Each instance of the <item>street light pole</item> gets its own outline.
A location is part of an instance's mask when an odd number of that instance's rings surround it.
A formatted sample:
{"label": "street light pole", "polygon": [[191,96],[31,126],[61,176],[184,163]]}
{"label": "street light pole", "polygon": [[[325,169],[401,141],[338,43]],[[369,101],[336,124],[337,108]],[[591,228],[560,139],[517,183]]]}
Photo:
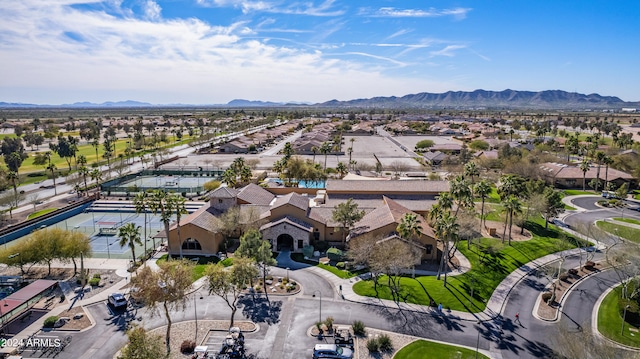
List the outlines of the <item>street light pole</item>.
{"label": "street light pole", "polygon": [[621,333],[619,334],[623,335],[624,330],[624,326],[626,319],[626,313],[628,308],[630,308],[630,305],[626,305],[624,308],[622,325],[621,328]]}
{"label": "street light pole", "polygon": [[313,293],[313,297],[315,297],[317,291],[319,294],[319,300],[320,298],[319,307],[319,322],[322,322],[322,292],[319,290],[315,290]]}

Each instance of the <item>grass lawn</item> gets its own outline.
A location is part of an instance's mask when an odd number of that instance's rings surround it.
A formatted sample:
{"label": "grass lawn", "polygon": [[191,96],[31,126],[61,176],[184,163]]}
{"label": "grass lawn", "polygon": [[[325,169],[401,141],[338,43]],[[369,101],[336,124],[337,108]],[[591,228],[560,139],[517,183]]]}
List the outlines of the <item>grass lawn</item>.
{"label": "grass lawn", "polygon": [[[492,185],[491,192],[486,199],[485,197],[485,203],[500,203],[500,198],[498,194],[497,189],[494,185],[493,187]],[[481,200],[476,200],[477,202],[481,202]]]}
{"label": "grass lawn", "polygon": [[479,353],[476,357],[476,352],[466,348],[450,345],[423,340],[418,340],[411,343],[399,350],[393,358],[396,359],[420,359],[425,358],[425,354],[429,353],[428,357],[437,358],[442,358],[471,359],[480,358],[489,359],[488,357]]}
{"label": "grass lawn", "polygon": [[49,209],[45,209],[29,214],[31,215],[28,215],[27,219],[32,219],[52,212],[58,209],[56,208],[47,208]]}
{"label": "grass lawn", "polygon": [[301,263],[305,263],[328,271],[332,273],[340,278],[345,279],[352,278],[367,271],[360,270],[355,272],[351,272],[347,270],[342,270],[331,265],[328,265],[304,259],[304,255],[301,253],[291,253],[291,259],[297,262]]}
{"label": "grass lawn", "polygon": [[598,322],[597,320],[598,329],[604,336],[614,341],[633,347],[640,347],[640,336],[637,331],[633,333],[628,329],[633,329],[637,330],[640,328],[625,322],[625,328],[621,336],[622,322],[622,315],[618,309],[618,300],[621,295],[621,285],[609,293],[602,302],[598,311]]}
{"label": "grass lawn", "polygon": [[587,191],[577,190],[568,189],[563,191],[563,192],[566,196],[583,195],[599,195],[594,191]]}
{"label": "grass lawn", "polygon": [[[532,240],[503,245],[499,239],[487,238],[474,241],[471,250],[467,250],[465,241],[459,244],[458,248],[470,261],[472,269],[465,274],[448,277],[448,285],[444,288],[442,280],[437,280],[435,276],[421,276],[414,279],[405,276],[400,279],[400,296],[403,301],[424,305],[429,305],[432,298],[435,303],[442,303],[444,308],[468,312],[479,312],[485,309],[486,303],[499,283],[509,274],[519,267],[537,258],[572,247],[573,238],[567,237],[550,224],[548,231],[544,227],[544,220],[540,219],[532,222],[528,222],[526,227],[534,236]],[[356,283],[353,288],[356,293],[364,296],[377,297],[372,279]],[[378,279],[378,298],[394,300],[388,284],[389,277],[383,276]],[[470,293],[473,286],[473,298],[470,298]]]}
{"label": "grass lawn", "polygon": [[618,217],[613,219],[619,221],[633,224],[640,225],[640,220],[638,220],[630,218],[624,218]]}
{"label": "grass lawn", "polygon": [[636,200],[640,200],[640,190],[634,190],[634,197]]}
{"label": "grass lawn", "polygon": [[[194,281],[204,276],[204,272],[208,264],[213,263],[217,263],[220,259],[217,257],[198,257],[199,259],[197,263],[193,266],[192,271],[192,280]],[[157,263],[161,263],[167,260],[168,255],[166,254],[157,259]],[[188,259],[190,257],[183,256]]]}
{"label": "grass lawn", "polygon": [[625,226],[607,222],[597,221],[596,223],[599,228],[607,232],[629,240],[640,244],[640,229],[637,229]]}
{"label": "grass lawn", "polygon": [[504,218],[502,218],[503,212],[502,214],[503,206],[501,205],[491,204],[489,205],[485,205],[485,219],[488,221],[493,221],[500,222],[504,221]]}

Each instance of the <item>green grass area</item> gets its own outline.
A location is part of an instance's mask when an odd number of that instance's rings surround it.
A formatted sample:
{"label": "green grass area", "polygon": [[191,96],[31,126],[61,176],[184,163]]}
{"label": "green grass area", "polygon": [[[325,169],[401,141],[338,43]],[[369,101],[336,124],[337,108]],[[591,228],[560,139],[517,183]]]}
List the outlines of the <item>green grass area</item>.
{"label": "green grass area", "polygon": [[503,210],[503,206],[501,205],[491,204],[489,205],[485,205],[485,219],[488,221],[493,221],[500,222],[504,221],[502,210]]}
{"label": "green grass area", "polygon": [[[622,322],[623,318],[619,310],[618,299],[621,298],[621,285],[609,293],[602,302],[598,310],[598,319],[597,321],[598,329],[602,335],[612,340],[622,344],[634,347],[640,347],[640,335],[636,332],[631,333],[630,329],[638,330],[639,328],[629,323],[625,323],[625,328],[621,336]],[[630,319],[628,315],[626,319]]]}
{"label": "green grass area", "polygon": [[619,221],[633,224],[640,225],[640,220],[638,220],[630,218],[625,218],[617,217],[613,219]]}
{"label": "green grass area", "polygon": [[566,204],[564,204],[564,209],[567,210],[576,210],[576,208]]}
{"label": "green grass area", "polygon": [[[213,263],[217,263],[220,259],[217,257],[198,257],[198,261],[195,264],[192,269],[192,280],[194,281],[204,276],[204,272],[208,264]],[[166,254],[157,259],[157,263],[161,263],[167,260],[168,255]],[[196,258],[189,256],[184,256],[185,259]],[[177,256],[173,259],[178,258]]]}
{"label": "green grass area", "polygon": [[301,253],[291,253],[291,259],[297,262],[301,263],[305,263],[328,271],[332,273],[340,278],[345,279],[352,278],[367,271],[359,271],[351,272],[347,270],[342,270],[331,265],[328,265],[309,260],[304,259],[304,255]]}
{"label": "green grass area", "polygon": [[608,222],[598,221],[596,223],[599,228],[607,232],[618,236],[637,243],[640,243],[640,229],[633,228]]}
{"label": "green grass area", "polygon": [[640,200],[640,190],[634,190],[633,192],[634,196],[633,194],[634,199],[639,200]]}
{"label": "green grass area", "polygon": [[[445,288],[442,280],[437,280],[435,276],[423,276],[414,278],[406,277],[400,278],[400,296],[402,301],[424,305],[429,305],[432,299],[434,303],[442,303],[444,308],[468,312],[479,312],[485,309],[486,303],[497,286],[505,277],[519,267],[535,259],[551,253],[557,252],[574,246],[575,239],[568,237],[552,225],[545,231],[543,218],[532,222],[528,222],[526,228],[533,233],[533,239],[529,241],[513,242],[511,246],[501,243],[500,239],[486,238],[474,241],[470,251],[466,249],[467,243],[460,243],[458,249],[469,259],[472,269],[464,274],[448,277],[448,284]],[[356,283],[353,288],[356,293],[363,296],[376,297],[376,292],[372,279]],[[383,276],[378,281],[378,294],[380,298],[393,300],[387,277]],[[473,285],[473,298],[469,297]]]}
{"label": "green grass area", "polygon": [[45,209],[38,211],[37,211],[28,215],[27,219],[31,219],[39,217],[48,213],[50,213],[58,209],[59,208],[47,208],[49,209]]}
{"label": "green grass area", "polygon": [[497,188],[493,186],[492,187],[491,192],[485,200],[485,203],[500,203],[500,196],[498,195]]}
{"label": "green grass area", "polygon": [[566,189],[568,190],[563,190],[563,192],[566,196],[583,195],[599,195],[594,191],[586,191],[570,189]]}
{"label": "green grass area", "polygon": [[486,356],[478,352],[477,356],[475,351],[466,348],[423,340],[417,340],[404,347],[395,354],[393,358],[396,359],[421,359],[426,357],[426,353],[428,353],[428,357],[437,358],[475,359],[477,358],[490,359]]}

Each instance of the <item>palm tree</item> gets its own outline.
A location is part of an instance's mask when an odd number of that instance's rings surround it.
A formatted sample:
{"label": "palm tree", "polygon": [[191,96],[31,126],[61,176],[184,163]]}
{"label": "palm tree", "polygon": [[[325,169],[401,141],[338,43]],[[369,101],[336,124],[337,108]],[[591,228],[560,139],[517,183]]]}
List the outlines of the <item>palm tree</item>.
{"label": "palm tree", "polygon": [[90,143],[94,147],[96,155],[96,164],[99,163],[99,157],[98,153],[99,147],[99,139],[96,139]]}
{"label": "palm tree", "polygon": [[155,214],[159,214],[160,218],[164,225],[165,233],[167,240],[167,244],[169,239],[169,226],[170,222],[173,212],[173,208],[171,208],[172,202],[167,198],[171,195],[167,191],[163,189],[155,190],[151,191],[149,206],[150,210]]}
{"label": "palm tree", "polygon": [[53,183],[54,191],[54,195],[57,195],[57,192],[55,180],[56,179],[55,174],[55,170],[57,170],[57,168],[54,163],[50,163],[46,168],[47,170],[51,171]]}
{"label": "palm tree", "polygon": [[467,177],[471,177],[471,184],[475,184],[475,177],[480,175],[479,169],[476,163],[474,162],[469,162],[465,164],[464,169],[464,176]]}
{"label": "palm tree", "polygon": [[500,181],[500,185],[498,187],[498,192],[501,198],[501,199],[505,199],[511,195],[519,196],[518,195],[523,192],[524,188],[523,182],[522,178],[516,175],[510,174],[509,175],[505,175],[501,177]]}
{"label": "palm tree", "polygon": [[404,239],[411,240],[415,240],[421,233],[422,228],[418,219],[417,214],[411,213],[405,213],[396,229],[400,236]]}
{"label": "palm tree", "polygon": [[100,196],[100,182],[102,179],[102,175],[103,175],[99,168],[94,168],[89,174],[89,175],[93,181],[94,179],[96,183],[96,188],[98,195],[98,199]]}
{"label": "palm tree", "polygon": [[446,288],[447,282],[447,272],[449,259],[449,241],[455,239],[458,233],[459,227],[456,221],[456,217],[452,216],[450,212],[445,212],[436,223],[434,228],[436,236],[443,242],[443,253],[441,259],[441,264],[438,269],[437,280],[440,280],[441,272],[444,272],[444,285]]}
{"label": "palm tree", "polygon": [[78,170],[79,174],[83,177],[84,185],[84,190],[86,191],[88,187],[87,182],[87,175],[89,175],[89,170],[86,166],[82,165],[83,166],[80,166]]}
{"label": "palm tree", "polygon": [[226,183],[228,187],[234,188],[237,182],[237,175],[230,167],[223,172],[222,177],[222,182]]}
{"label": "palm tree", "polygon": [[610,165],[613,164],[613,161],[611,157],[607,155],[606,155],[603,160],[603,162],[605,165],[605,184],[604,189],[607,190],[608,190],[608,170]]}
{"label": "palm tree", "polygon": [[583,159],[579,167],[580,169],[583,173],[583,191],[586,191],[586,173],[588,172],[589,168],[589,162],[585,159]]}
{"label": "palm tree", "polygon": [[327,164],[327,156],[330,151],[331,153],[331,146],[328,142],[324,142],[321,146],[320,151],[324,156],[324,169],[326,172]]}
{"label": "palm tree", "polygon": [[311,150],[313,154],[313,161],[315,164],[315,157],[318,151],[319,150],[317,146],[312,146]]}
{"label": "palm tree", "polygon": [[241,182],[245,183],[249,183],[250,182],[252,177],[252,173],[250,167],[244,165],[240,171],[240,176]]}
{"label": "palm tree", "polygon": [[343,178],[348,172],[348,170],[346,166],[343,162],[338,162],[337,167],[336,165],[336,170],[340,177],[341,178]]}
{"label": "palm tree", "polygon": [[483,179],[474,186],[474,191],[475,195],[481,198],[481,224],[485,223],[484,212],[485,205],[485,201],[488,197],[492,190],[492,188],[489,183],[485,180]]}
{"label": "palm tree", "polygon": [[[522,204],[518,198],[514,195],[511,195],[503,201],[504,210],[507,214],[507,217],[509,225],[509,237],[508,241],[509,245],[511,244],[512,232],[512,228],[513,218],[514,214],[520,214],[522,211]],[[506,234],[507,221],[505,219],[505,228],[503,234],[502,242],[504,243],[504,238]]]}
{"label": "palm tree", "polygon": [[77,170],[79,166],[84,166],[87,164],[87,160],[86,156],[81,154],[80,156],[79,154],[76,160],[76,168]]}
{"label": "palm tree", "polygon": [[136,262],[135,249],[135,245],[142,245],[140,234],[140,226],[135,225],[133,222],[129,222],[119,228],[118,234],[120,238],[119,245],[122,247],[129,246],[131,250],[133,259],[134,266]]}
{"label": "palm tree", "polygon": [[12,186],[14,190],[14,198],[17,198],[17,193],[18,193],[17,189],[17,185],[19,178],[18,173],[14,171],[9,171],[8,173],[7,171],[6,178],[7,180],[12,183]]}
{"label": "palm tree", "polygon": [[[149,197],[147,191],[141,191],[135,194],[133,199],[133,203],[135,210],[137,214],[144,213],[144,245],[145,257],[147,253],[147,244],[146,246],[147,238],[147,219],[148,205]],[[155,249],[155,239],[153,239],[154,251]]]}
{"label": "palm tree", "polygon": [[595,190],[597,193],[598,189],[600,180],[600,169],[606,155],[605,153],[601,151],[597,151],[595,154],[595,158],[598,165],[597,169],[596,186]]}
{"label": "palm tree", "polygon": [[[177,235],[177,241],[179,245],[180,259],[184,258],[183,257],[182,252],[182,244],[180,230],[180,220],[182,215],[188,213],[185,207],[186,200],[181,196],[177,195],[169,195],[167,198],[168,206],[173,212],[174,210],[176,215]],[[167,232],[167,238],[169,237]]]}
{"label": "palm tree", "polygon": [[461,176],[457,176],[454,180],[450,182],[450,193],[453,198],[456,202],[456,208],[454,216],[457,216],[459,209],[463,207],[467,208],[473,205],[472,193],[471,188],[467,180]]}

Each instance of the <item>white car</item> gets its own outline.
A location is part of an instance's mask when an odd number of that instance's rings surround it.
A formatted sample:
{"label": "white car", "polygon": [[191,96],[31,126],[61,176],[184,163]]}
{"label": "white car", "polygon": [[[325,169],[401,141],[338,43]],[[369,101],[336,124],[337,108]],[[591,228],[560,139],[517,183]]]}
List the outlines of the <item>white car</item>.
{"label": "white car", "polygon": [[127,301],[123,294],[119,293],[114,293],[109,295],[108,300],[109,304],[115,308],[120,308],[125,307],[125,309],[127,305]]}

